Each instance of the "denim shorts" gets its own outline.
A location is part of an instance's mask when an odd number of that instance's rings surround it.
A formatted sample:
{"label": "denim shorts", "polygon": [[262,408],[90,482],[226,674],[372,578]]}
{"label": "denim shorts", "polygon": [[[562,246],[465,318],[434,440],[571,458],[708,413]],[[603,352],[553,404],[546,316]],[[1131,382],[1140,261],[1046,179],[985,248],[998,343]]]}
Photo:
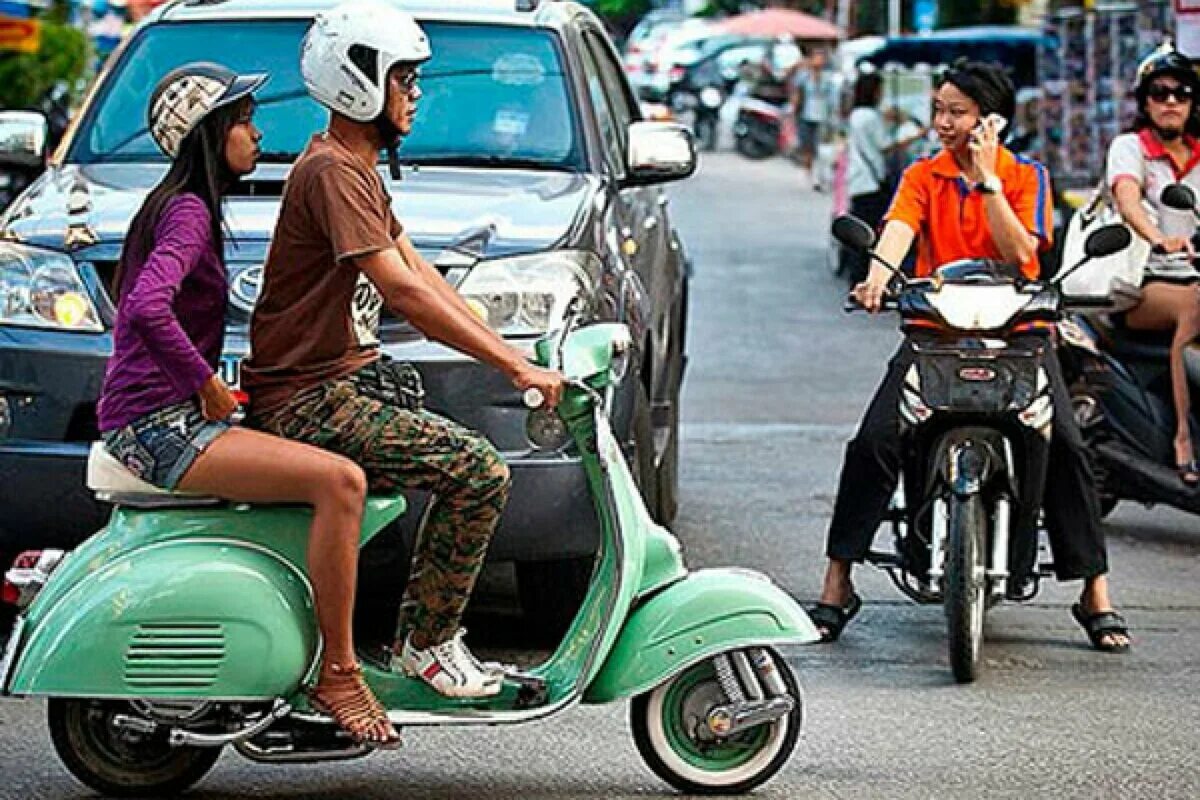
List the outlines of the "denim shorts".
{"label": "denim shorts", "polygon": [[128,425],[101,434],[106,450],[139,478],[161,489],[173,490],[202,451],[213,441],[229,429],[230,423],[223,421],[213,422],[204,418],[197,403],[190,401],[165,407],[136,419]]}

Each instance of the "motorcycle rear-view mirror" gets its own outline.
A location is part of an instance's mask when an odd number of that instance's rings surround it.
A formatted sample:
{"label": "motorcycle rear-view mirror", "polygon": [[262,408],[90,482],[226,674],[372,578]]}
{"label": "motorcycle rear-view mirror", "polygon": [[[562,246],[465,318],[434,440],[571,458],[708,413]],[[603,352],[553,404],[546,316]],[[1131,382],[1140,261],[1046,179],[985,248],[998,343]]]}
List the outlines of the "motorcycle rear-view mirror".
{"label": "motorcycle rear-view mirror", "polygon": [[853,250],[864,251],[873,247],[876,241],[875,232],[866,222],[852,215],[842,215],[835,219],[832,225],[832,234],[839,243]]}
{"label": "motorcycle rear-view mirror", "polygon": [[1174,183],[1165,187],[1160,196],[1162,204],[1173,209],[1183,211],[1195,211],[1196,197],[1192,189],[1183,183]]}
{"label": "motorcycle rear-view mirror", "polygon": [[1097,229],[1090,234],[1085,241],[1084,250],[1087,257],[1092,259],[1101,258],[1114,254],[1123,250],[1131,244],[1132,238],[1130,231],[1126,226],[1119,224],[1109,224]]}

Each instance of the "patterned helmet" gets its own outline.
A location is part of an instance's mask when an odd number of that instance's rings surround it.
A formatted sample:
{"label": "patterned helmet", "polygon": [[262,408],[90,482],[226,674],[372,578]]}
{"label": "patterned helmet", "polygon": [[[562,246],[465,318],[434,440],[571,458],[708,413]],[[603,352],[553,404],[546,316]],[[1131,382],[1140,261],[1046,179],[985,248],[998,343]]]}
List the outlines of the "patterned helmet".
{"label": "patterned helmet", "polygon": [[148,110],[148,126],[155,143],[171,159],[177,158],[183,140],[215,109],[231,104],[251,94],[268,80],[265,74],[239,75],[218,64],[203,62],[195,62],[180,67],[167,74],[159,83],[152,95]]}

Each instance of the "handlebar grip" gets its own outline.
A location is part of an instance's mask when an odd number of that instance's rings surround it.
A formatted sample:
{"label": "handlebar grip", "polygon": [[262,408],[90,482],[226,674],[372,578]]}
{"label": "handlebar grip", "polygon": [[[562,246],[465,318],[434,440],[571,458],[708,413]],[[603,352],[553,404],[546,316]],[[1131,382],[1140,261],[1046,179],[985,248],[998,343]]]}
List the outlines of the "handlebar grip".
{"label": "handlebar grip", "polygon": [[1100,310],[1109,310],[1115,307],[1112,298],[1107,295],[1073,295],[1069,296],[1063,295],[1062,300],[1063,306],[1073,309],[1085,310],[1089,309]]}
{"label": "handlebar grip", "polygon": [[539,389],[532,387],[524,391],[522,398],[524,405],[531,410],[536,410],[545,405],[545,396]]}

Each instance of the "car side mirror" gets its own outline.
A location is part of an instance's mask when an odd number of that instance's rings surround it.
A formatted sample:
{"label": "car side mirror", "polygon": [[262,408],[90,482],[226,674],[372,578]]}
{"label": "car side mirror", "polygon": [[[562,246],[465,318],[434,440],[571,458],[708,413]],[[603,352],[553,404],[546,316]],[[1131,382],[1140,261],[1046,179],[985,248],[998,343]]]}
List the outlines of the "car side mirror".
{"label": "car side mirror", "polygon": [[1128,228],[1120,224],[1110,224],[1101,227],[1092,232],[1084,242],[1084,252],[1089,259],[1102,258],[1114,254],[1123,250],[1131,244],[1132,236]]}
{"label": "car side mirror", "polygon": [[1185,211],[1194,211],[1196,204],[1195,194],[1190,187],[1181,183],[1175,183],[1167,186],[1163,189],[1160,198],[1163,205],[1176,210]]}
{"label": "car side mirror", "polygon": [[45,116],[38,112],[18,111],[2,111],[0,115],[0,164],[28,167],[40,167],[45,161],[48,131],[48,124]]}
{"label": "car side mirror", "polygon": [[632,123],[628,128],[627,174],[622,186],[649,186],[685,179],[693,174],[697,165],[695,142],[690,132],[679,124],[667,122],[641,122]]}
{"label": "car side mirror", "polygon": [[876,236],[874,231],[866,222],[850,214],[846,214],[836,218],[832,225],[832,233],[835,239],[844,246],[854,251],[865,251],[871,249],[876,242]]}

